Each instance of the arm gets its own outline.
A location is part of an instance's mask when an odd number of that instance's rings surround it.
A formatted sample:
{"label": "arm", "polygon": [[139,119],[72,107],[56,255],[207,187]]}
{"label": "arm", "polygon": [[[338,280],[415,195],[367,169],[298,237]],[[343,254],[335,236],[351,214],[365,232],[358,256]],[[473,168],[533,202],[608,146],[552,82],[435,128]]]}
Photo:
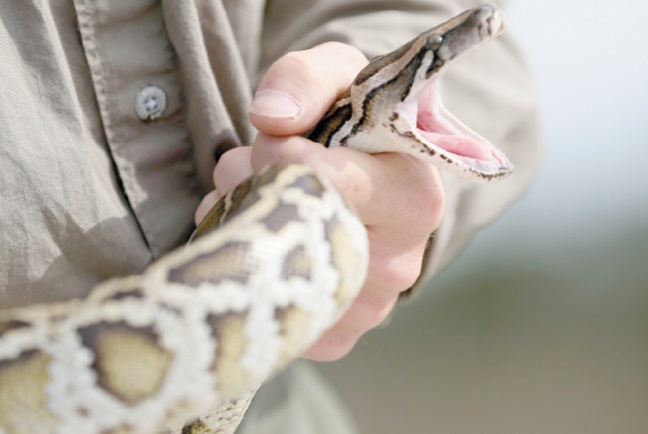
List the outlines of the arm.
{"label": "arm", "polygon": [[[416,285],[421,286],[452,261],[465,247],[479,228],[494,220],[528,187],[540,161],[541,146],[537,111],[531,78],[519,50],[508,32],[454,66],[441,80],[443,98],[448,109],[460,119],[500,148],[516,164],[515,173],[509,178],[496,184],[483,185],[467,182],[450,175],[442,174],[446,201],[445,217],[437,231],[422,274]],[[269,0],[267,9],[260,71],[262,75],[272,63],[284,53],[307,48],[326,41],[335,40],[354,46],[370,58],[387,52],[419,33],[463,10],[481,4],[482,0],[361,0],[353,1],[337,0],[294,2],[287,0]],[[494,1],[501,6],[504,1]]]}
{"label": "arm", "polygon": [[[362,334],[379,323],[390,311],[400,292],[411,285],[419,274],[424,250],[429,234],[438,229],[444,209],[444,196],[437,170],[401,154],[385,154],[370,156],[343,149],[326,150],[296,135],[307,131],[320,118],[331,103],[347,86],[366,61],[355,50],[346,45],[328,43],[310,50],[289,54],[273,64],[262,80],[252,110],[251,121],[261,132],[252,149],[240,149],[221,159],[213,177],[219,191],[225,192],[249,174],[268,163],[280,160],[311,164],[331,178],[355,207],[368,230],[371,243],[370,274],[364,289],[347,314],[306,356],[318,359],[330,359],[339,357],[348,351]],[[333,170],[337,165],[346,167],[341,171]]]}
{"label": "arm", "polygon": [[[251,148],[238,148],[223,155],[214,171],[214,182],[218,193],[224,193],[264,166],[278,161],[308,164],[333,181],[355,210],[367,229],[370,242],[369,274],[361,292],[341,320],[306,353],[307,357],[319,360],[334,360],[346,354],[364,333],[380,324],[391,311],[401,292],[413,284],[420,272],[422,258],[429,234],[437,228],[443,212],[443,193],[437,169],[411,156],[395,153],[369,155],[349,148],[325,148],[298,135],[310,129],[321,117],[334,100],[348,87],[355,76],[366,63],[364,56],[351,46],[337,43],[327,43],[306,51],[296,52],[283,57],[272,66],[263,79],[252,107],[251,120],[260,133]],[[199,210],[197,220],[210,207],[215,197],[209,196]]]}

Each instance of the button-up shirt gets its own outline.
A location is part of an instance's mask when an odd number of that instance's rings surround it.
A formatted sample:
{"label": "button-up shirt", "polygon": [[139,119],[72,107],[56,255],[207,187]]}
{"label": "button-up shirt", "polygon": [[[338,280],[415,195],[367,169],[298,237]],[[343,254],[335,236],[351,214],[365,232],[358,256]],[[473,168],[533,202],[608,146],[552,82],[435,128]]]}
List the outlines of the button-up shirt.
{"label": "button-up shirt", "polygon": [[[352,44],[371,56],[389,51],[410,38],[479,1],[423,0],[190,0],[182,1],[128,0],[31,0],[0,2],[0,274],[0,306],[4,308],[85,296],[95,284],[113,277],[136,273],[169,250],[185,242],[193,228],[193,215],[199,200],[211,186],[211,172],[219,156],[229,148],[251,144],[255,133],[247,116],[255,85],[271,63],[285,53],[333,40]],[[527,186],[537,161],[538,146],[535,107],[528,75],[509,36],[504,36],[455,66],[443,81],[446,104],[459,117],[505,151],[517,166],[514,176],[495,185],[480,185],[445,176],[447,214],[429,253],[422,282],[429,278],[461,250],[477,228],[492,220]]]}

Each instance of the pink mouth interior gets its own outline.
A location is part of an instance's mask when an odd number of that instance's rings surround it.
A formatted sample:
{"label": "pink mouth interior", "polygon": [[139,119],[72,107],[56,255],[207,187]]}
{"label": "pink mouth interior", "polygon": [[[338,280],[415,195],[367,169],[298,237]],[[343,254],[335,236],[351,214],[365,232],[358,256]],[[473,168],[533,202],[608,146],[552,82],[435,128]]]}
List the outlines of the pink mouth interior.
{"label": "pink mouth interior", "polygon": [[439,148],[458,157],[464,163],[474,167],[478,165],[480,170],[493,171],[513,167],[507,158],[488,141],[473,131],[456,118],[443,107],[439,92],[437,80],[432,80],[427,84],[415,95],[403,103],[401,110],[410,121],[412,127],[416,126],[416,133],[433,147]]}

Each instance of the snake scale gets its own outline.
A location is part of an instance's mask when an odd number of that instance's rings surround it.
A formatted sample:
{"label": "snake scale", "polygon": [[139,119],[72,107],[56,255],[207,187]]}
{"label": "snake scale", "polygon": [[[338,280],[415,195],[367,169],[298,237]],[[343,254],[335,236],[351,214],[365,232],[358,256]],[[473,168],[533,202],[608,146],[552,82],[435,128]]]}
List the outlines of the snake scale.
{"label": "snake scale", "polygon": [[[197,229],[189,244],[158,259],[138,276],[110,279],[91,290],[87,298],[0,311],[0,434],[81,434],[233,433],[260,382],[296,358],[338,319],[362,287],[368,267],[368,244],[364,227],[332,186],[306,166],[276,165],[261,170],[218,202]],[[503,154],[444,110],[438,95],[438,76],[462,55],[503,31],[502,13],[494,6],[484,5],[465,12],[428,31],[389,54],[373,59],[307,137],[326,146],[346,146],[366,152],[405,152],[469,179],[486,181],[503,178],[513,167]]]}

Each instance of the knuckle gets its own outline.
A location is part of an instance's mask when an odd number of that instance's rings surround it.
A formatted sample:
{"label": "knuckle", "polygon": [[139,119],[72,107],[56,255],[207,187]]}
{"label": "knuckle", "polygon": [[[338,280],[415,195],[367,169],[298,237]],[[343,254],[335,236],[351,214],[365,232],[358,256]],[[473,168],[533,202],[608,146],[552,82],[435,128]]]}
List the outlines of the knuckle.
{"label": "knuckle", "polygon": [[288,73],[292,75],[298,74],[300,81],[307,83],[317,83],[318,77],[316,65],[308,49],[303,51],[296,51],[290,52],[282,56],[272,67],[269,72],[284,75]]}
{"label": "knuckle", "polygon": [[329,41],[321,44],[317,47],[330,51],[336,55],[336,57],[342,57],[344,61],[353,65],[357,65],[361,67],[368,63],[366,56],[360,50],[353,46],[348,44],[336,41]]}
{"label": "knuckle", "polygon": [[425,178],[413,181],[417,187],[402,197],[407,198],[401,202],[402,207],[398,209],[399,219],[394,221],[400,221],[403,229],[407,231],[416,238],[426,237],[439,227],[445,212],[445,195],[440,183],[432,182]]}
{"label": "knuckle", "polygon": [[225,152],[220,158],[213,171],[212,178],[214,184],[221,194],[225,194],[247,176],[247,168],[250,167],[250,161],[251,151],[249,147],[238,147]]}
{"label": "knuckle", "polygon": [[226,166],[237,163],[242,158],[251,151],[246,147],[237,147],[227,151],[220,156],[217,166]]}
{"label": "knuckle", "polygon": [[412,262],[412,264],[408,264],[408,266],[400,267],[396,270],[391,272],[392,276],[390,280],[393,281],[393,286],[399,293],[411,287],[415,283],[419,276],[421,269],[421,265],[418,261],[415,266]]}
{"label": "knuckle", "polygon": [[384,178],[390,180],[377,184],[382,188],[373,188],[372,193],[372,199],[373,209],[377,209],[376,215],[383,219],[374,219],[375,226],[384,230],[388,229],[411,243],[418,242],[427,237],[439,226],[443,217],[445,208],[445,195],[438,171],[428,164],[409,155],[401,154],[391,155],[387,154],[381,161],[387,174]]}
{"label": "knuckle", "polygon": [[288,75],[294,77],[298,77],[298,81],[303,84],[311,85],[318,89],[321,84],[323,71],[328,69],[325,62],[321,59],[336,59],[336,63],[343,68],[347,68],[352,71],[354,76],[360,68],[364,67],[368,62],[364,54],[356,48],[347,44],[332,41],[323,43],[310,49],[305,50],[288,52],[278,59],[270,68],[263,81],[264,87],[268,84],[267,81],[276,79],[276,77]]}
{"label": "knuckle", "polygon": [[372,272],[374,273],[373,282],[379,282],[380,286],[391,293],[397,294],[411,287],[416,281],[420,275],[424,250],[424,245],[420,248],[413,248],[406,253],[391,258],[377,259],[371,266]]}
{"label": "knuckle", "polygon": [[410,182],[416,187],[412,190],[415,195],[410,199],[409,204],[408,215],[418,219],[417,223],[427,232],[432,225],[432,230],[436,229],[443,217],[445,206],[445,196],[438,170],[425,165],[421,173]]}
{"label": "knuckle", "polygon": [[351,330],[355,332],[354,336],[355,340],[359,339],[361,335],[381,324],[390,314],[397,299],[398,295],[397,291],[390,292],[388,295],[374,293],[376,288],[370,287],[364,290],[356,300],[349,312],[350,318],[348,323],[352,324]]}
{"label": "knuckle", "polygon": [[213,172],[214,184],[218,184],[219,179],[224,175],[222,174],[230,168],[234,166],[239,159],[238,154],[237,148],[230,150],[221,155],[215,167]]}
{"label": "knuckle", "polygon": [[410,205],[415,209],[409,211],[410,215],[416,220],[412,223],[412,227],[419,228],[427,236],[439,226],[444,215],[445,205],[445,196],[442,189],[435,189],[434,191],[426,192],[423,196],[423,200],[420,198]]}

